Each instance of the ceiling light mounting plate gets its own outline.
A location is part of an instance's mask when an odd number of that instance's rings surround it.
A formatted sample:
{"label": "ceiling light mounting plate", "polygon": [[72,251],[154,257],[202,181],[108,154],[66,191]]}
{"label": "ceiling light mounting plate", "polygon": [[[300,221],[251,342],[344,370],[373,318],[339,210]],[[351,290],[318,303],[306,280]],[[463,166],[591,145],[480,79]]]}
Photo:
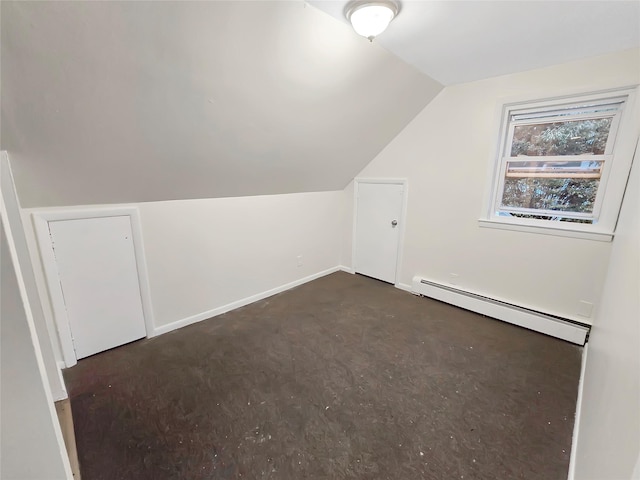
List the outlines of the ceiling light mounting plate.
{"label": "ceiling light mounting plate", "polygon": [[351,23],[356,32],[372,41],[375,37],[384,31],[392,20],[398,15],[400,8],[399,3],[394,0],[354,0],[346,5],[344,12],[345,16]]}

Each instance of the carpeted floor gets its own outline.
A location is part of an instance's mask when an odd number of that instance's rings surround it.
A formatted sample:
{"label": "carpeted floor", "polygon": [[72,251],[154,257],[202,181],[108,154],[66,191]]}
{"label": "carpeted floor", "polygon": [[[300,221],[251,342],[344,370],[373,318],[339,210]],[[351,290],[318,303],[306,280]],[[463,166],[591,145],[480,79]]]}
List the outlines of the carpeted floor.
{"label": "carpeted floor", "polygon": [[389,285],[365,277],[337,273],[232,312],[152,339],[139,341],[80,361],[78,365],[64,372],[71,399],[82,478],[86,480],[195,479],[515,479],[566,480],[567,476],[582,349],[571,344],[395,289]]}

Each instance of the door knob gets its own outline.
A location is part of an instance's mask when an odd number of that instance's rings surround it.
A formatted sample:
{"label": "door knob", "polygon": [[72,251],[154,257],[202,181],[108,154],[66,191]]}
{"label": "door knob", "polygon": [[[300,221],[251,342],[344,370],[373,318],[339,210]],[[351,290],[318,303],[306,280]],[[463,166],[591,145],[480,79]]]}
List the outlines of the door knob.
{"label": "door knob", "polygon": [[398,222],[396,221],[398,220],[393,220],[391,223],[392,227],[396,227]]}

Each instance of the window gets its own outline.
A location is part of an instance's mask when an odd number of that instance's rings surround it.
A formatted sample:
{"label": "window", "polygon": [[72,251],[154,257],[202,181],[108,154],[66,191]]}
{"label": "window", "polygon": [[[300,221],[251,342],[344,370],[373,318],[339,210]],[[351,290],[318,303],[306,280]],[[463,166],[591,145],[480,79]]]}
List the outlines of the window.
{"label": "window", "polygon": [[[543,233],[553,230],[606,234],[611,239],[633,156],[633,142],[623,138],[623,129],[630,121],[624,114],[629,105],[632,90],[577,98],[526,104],[513,104],[504,106],[500,142],[499,156],[495,164],[495,173],[490,210],[487,220],[498,224],[525,227],[534,227]],[[626,142],[627,148],[620,148],[620,142]]]}

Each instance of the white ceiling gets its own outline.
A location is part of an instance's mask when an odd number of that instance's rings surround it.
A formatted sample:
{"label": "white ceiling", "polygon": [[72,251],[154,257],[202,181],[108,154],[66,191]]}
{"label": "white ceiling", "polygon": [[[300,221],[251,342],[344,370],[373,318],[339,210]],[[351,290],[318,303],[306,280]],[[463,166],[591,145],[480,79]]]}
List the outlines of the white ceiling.
{"label": "white ceiling", "polygon": [[403,1],[400,14],[373,44],[353,32],[342,14],[346,1],[312,1],[339,21],[301,0],[181,2],[1,2],[1,147],[9,151],[23,207],[128,202],[268,194],[342,189],[440,92],[443,83],[457,83],[548,65],[637,46],[640,8],[639,2],[589,1],[519,2]]}
{"label": "white ceiling", "polygon": [[379,46],[353,34],[350,28],[299,0],[292,1],[168,2],[1,2],[1,147],[8,150],[23,207],[132,202],[285,193],[342,189],[437,95],[442,86]]}
{"label": "white ceiling", "polygon": [[[640,1],[567,1],[430,1],[400,0],[401,10],[388,29],[374,41],[426,74],[445,85],[467,82],[566,62],[632,48],[640,46]],[[310,0],[311,4],[345,23],[344,10],[347,0]]]}

